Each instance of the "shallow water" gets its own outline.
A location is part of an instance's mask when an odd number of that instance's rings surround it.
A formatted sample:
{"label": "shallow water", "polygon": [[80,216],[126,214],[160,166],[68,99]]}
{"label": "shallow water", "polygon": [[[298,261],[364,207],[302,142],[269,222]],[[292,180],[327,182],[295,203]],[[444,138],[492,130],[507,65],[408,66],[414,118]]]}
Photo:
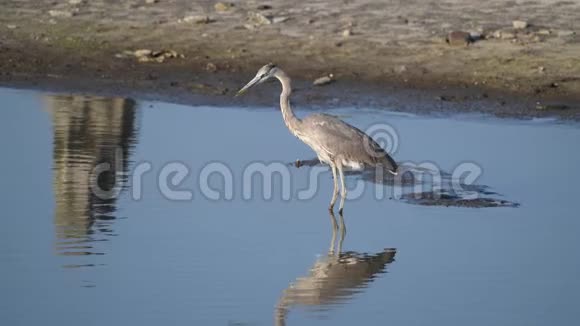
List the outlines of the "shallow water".
{"label": "shallow water", "polygon": [[[0,231],[0,323],[4,325],[142,324],[213,325],[351,325],[357,323],[368,325],[577,325],[580,319],[577,308],[580,301],[579,208],[577,185],[580,180],[579,125],[540,121],[515,121],[478,118],[444,119],[398,115],[376,110],[342,109],[331,112],[363,129],[388,123],[398,135],[397,160],[417,163],[429,162],[446,171],[453,171],[464,162],[476,164],[484,172],[476,181],[521,206],[488,208],[426,207],[399,200],[391,187],[382,185],[387,195],[378,200],[376,183],[364,182],[364,193],[347,202],[345,210],[346,235],[334,232],[327,208],[333,186],[328,171],[313,179],[311,174],[317,167],[294,167],[286,163],[315,157],[313,153],[286,130],[278,110],[203,107],[77,96],[59,96],[27,91],[0,89],[0,140],[2,151],[2,227]],[[288,168],[272,179],[272,196],[268,199],[258,177],[249,189],[243,175],[258,163],[273,163]],[[231,172],[232,193],[213,191],[228,185],[216,171]],[[180,184],[167,183],[186,166],[188,176]],[[352,174],[346,179],[350,189],[358,185],[362,177]],[[304,196],[304,188],[318,180],[313,196]],[[136,179],[137,172],[147,167],[151,169]],[[214,173],[205,178],[201,171]]]}

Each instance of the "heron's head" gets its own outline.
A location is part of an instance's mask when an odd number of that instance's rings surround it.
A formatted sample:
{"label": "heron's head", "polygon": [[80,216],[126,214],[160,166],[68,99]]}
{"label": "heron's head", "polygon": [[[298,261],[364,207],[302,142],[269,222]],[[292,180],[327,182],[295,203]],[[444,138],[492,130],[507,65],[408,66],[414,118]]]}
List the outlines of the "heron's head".
{"label": "heron's head", "polygon": [[255,77],[242,88],[237,92],[236,96],[238,96],[244,94],[247,90],[256,85],[260,84],[274,76],[277,70],[277,68],[275,64],[270,63],[266,65],[259,69]]}

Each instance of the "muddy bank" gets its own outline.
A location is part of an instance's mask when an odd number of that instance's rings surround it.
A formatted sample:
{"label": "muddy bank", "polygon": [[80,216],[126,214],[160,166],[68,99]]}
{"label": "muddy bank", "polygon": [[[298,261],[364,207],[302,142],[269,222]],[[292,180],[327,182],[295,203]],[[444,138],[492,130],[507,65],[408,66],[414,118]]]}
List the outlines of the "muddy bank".
{"label": "muddy bank", "polygon": [[[240,100],[232,100],[233,93],[264,63],[276,62],[293,76],[297,86],[296,101],[300,106],[354,105],[359,106],[387,106],[401,111],[422,112],[488,112],[496,115],[517,117],[556,116],[577,120],[580,116],[580,38],[577,34],[580,3],[564,1],[448,1],[443,3],[434,1],[337,1],[324,0],[305,3],[290,3],[282,0],[264,1],[235,1],[221,6],[212,1],[159,0],[91,1],[43,1],[4,1],[0,15],[0,81],[3,85],[124,94],[137,92],[147,97],[187,102],[199,100],[211,104],[273,105],[276,101],[269,86]],[[452,46],[444,40],[452,30],[470,32],[466,45],[451,38]],[[160,60],[163,53],[153,53],[143,58],[132,55],[139,49],[176,51]],[[311,86],[313,79],[333,74],[334,83],[320,87]],[[528,26],[514,25],[514,20],[524,21]]]}

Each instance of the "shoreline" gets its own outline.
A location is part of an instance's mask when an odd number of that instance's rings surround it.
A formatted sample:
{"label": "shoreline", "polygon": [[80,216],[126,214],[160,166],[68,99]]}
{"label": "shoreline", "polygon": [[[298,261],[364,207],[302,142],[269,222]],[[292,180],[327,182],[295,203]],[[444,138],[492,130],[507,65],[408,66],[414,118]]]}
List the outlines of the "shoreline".
{"label": "shoreline", "polygon": [[[488,6],[535,17],[532,26],[512,39],[484,39],[465,46],[451,46],[443,41],[448,30],[475,26],[472,22],[466,23],[435,2],[405,5],[399,4],[395,11],[373,2],[363,0],[324,9],[332,1],[320,0],[320,6],[297,5],[293,7],[280,0],[268,1],[270,9],[260,10],[257,3],[236,1],[223,12],[217,11],[213,2],[201,5],[182,0],[170,0],[151,3],[125,0],[103,7],[103,0],[56,3],[42,0],[10,3],[0,15],[0,85],[115,95],[139,94],[175,102],[249,106],[277,104],[278,89],[268,85],[241,98],[232,99],[234,92],[247,82],[264,63],[278,63],[294,80],[294,102],[300,107],[344,106],[365,107],[383,107],[411,113],[479,113],[518,118],[555,117],[565,120],[580,120],[580,57],[580,38],[575,34],[575,15],[562,15],[580,4],[567,4],[545,0],[534,6],[515,6],[492,0]],[[501,30],[506,34],[510,27],[498,26],[498,19],[508,25],[507,17],[489,17],[475,11],[465,13],[484,33]],[[176,57],[155,61],[142,62],[130,53],[139,49],[174,51]],[[257,26],[250,31],[247,26],[248,16],[255,13],[268,17],[284,17],[285,21]],[[482,10],[485,5],[473,1],[451,2],[458,7]],[[312,80],[331,74],[335,82],[322,86],[312,86]],[[177,22],[185,17],[207,17],[208,22],[190,23]],[[554,34],[532,39],[545,29]],[[126,18],[112,21],[111,14]],[[385,15],[378,18],[367,16],[374,13]],[[572,31],[560,38],[561,31]]]}

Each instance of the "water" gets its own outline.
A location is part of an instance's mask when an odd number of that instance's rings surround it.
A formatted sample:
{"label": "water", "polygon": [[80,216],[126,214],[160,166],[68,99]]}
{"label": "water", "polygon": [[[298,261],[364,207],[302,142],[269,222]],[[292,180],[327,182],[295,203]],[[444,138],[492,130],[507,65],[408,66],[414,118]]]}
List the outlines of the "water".
{"label": "water", "polygon": [[[327,207],[332,189],[329,171],[318,176],[318,188],[312,198],[299,200],[297,192],[307,187],[313,167],[293,167],[284,163],[315,156],[286,130],[276,109],[215,108],[76,96],[65,96],[1,89],[0,132],[2,180],[2,227],[0,231],[0,323],[4,325],[101,325],[105,324],[248,325],[351,325],[357,323],[368,325],[575,325],[579,323],[580,281],[578,191],[580,156],[576,146],[580,136],[579,125],[472,118],[448,119],[395,115],[384,111],[343,109],[332,112],[362,128],[387,123],[395,128],[399,139],[396,160],[433,163],[448,172],[465,162],[476,163],[484,172],[476,181],[487,186],[501,198],[522,204],[516,208],[428,207],[386,197],[378,201],[374,183],[365,182],[365,191],[356,199],[348,201],[345,208],[346,236],[334,233]],[[271,199],[265,199],[261,184],[244,192],[244,172],[255,163],[279,163],[290,171],[290,200],[283,199],[284,177],[274,176]],[[214,172],[223,168],[231,172],[232,198],[209,199],[210,189],[222,189],[227,182],[217,172],[205,179],[199,174],[204,168]],[[163,169],[169,164],[178,170],[187,167],[188,174],[182,183],[160,185],[159,176],[166,180]],[[351,174],[346,181],[352,189],[361,178]],[[151,168],[140,178],[134,178],[136,169]],[[104,168],[98,175],[94,167]]]}

